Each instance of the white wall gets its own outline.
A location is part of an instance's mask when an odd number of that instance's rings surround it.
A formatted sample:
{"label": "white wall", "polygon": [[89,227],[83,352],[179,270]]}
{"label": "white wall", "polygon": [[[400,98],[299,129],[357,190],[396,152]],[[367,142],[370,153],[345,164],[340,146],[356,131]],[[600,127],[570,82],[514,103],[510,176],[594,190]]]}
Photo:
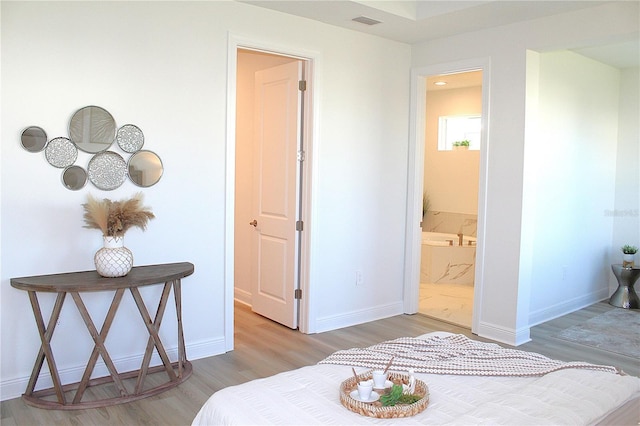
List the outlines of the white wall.
{"label": "white wall", "polygon": [[[184,324],[188,358],[193,359],[223,352],[224,348],[224,293],[225,170],[227,51],[229,33],[298,50],[316,51],[319,58],[316,74],[320,109],[315,146],[311,274],[316,316],[312,325],[320,331],[402,312],[402,277],[408,125],[410,46],[234,2],[1,2],[2,65],[1,201],[1,357],[2,399],[22,394],[40,343],[26,294],[9,286],[10,277],[93,269],[92,255],[100,246],[100,234],[82,227],[82,204],[87,194],[119,199],[139,190],[128,182],[113,192],[103,192],[89,186],[78,192],[70,192],[60,185],[60,171],[48,165],[41,154],[29,154],[20,147],[19,136],[25,126],[40,125],[53,137],[66,135],[67,120],[76,109],[94,103],[112,112],[118,124],[135,123],[145,132],[145,146],[159,153],[167,171],[155,187],[144,190],[145,200],[157,216],[144,234],[136,229],[127,234],[126,245],[133,251],[136,265],[184,261],[195,263],[195,274],[183,281]],[[65,381],[77,379],[92,347],[73,305],[67,301],[53,341],[56,361]],[[142,324],[129,297],[116,318],[107,342],[117,366],[136,364],[144,343]],[[96,292],[86,301],[98,319],[105,313],[110,297]],[[170,315],[168,308],[162,332],[168,342],[173,342]],[[364,271],[365,285],[355,287],[355,268]],[[53,297],[40,298],[48,316]],[[83,154],[78,163],[86,165],[89,156]],[[159,287],[145,292],[157,297]]]}
{"label": "white wall", "polygon": [[525,174],[531,183],[525,192],[525,198],[534,200],[523,213],[523,221],[533,229],[530,242],[531,282],[530,316],[532,325],[608,297],[609,254],[613,229],[611,218],[606,217],[605,211],[614,205],[618,124],[619,70],[571,52],[560,51],[540,54],[536,61],[538,68],[537,95],[538,105],[536,133],[526,140]]}
{"label": "white wall", "polygon": [[[621,263],[621,255],[620,247],[625,244],[640,246],[640,84],[640,68],[635,68],[621,70],[620,80],[620,96],[618,146],[617,153],[615,203],[613,208],[609,208],[604,213],[613,223],[613,237],[611,247],[610,263]],[[610,273],[610,294],[618,287],[614,276]],[[636,254],[635,260],[636,264],[640,264],[640,254]]]}
{"label": "white wall", "polygon": [[428,91],[426,100],[424,188],[429,197],[431,210],[437,211],[461,213],[477,215],[478,203],[478,195],[480,150],[464,150],[438,151],[438,121],[440,116],[482,114],[482,87],[469,87],[457,89]]}
{"label": "white wall", "polygon": [[490,62],[490,94],[488,164],[485,222],[485,252],[483,286],[480,290],[482,305],[479,312],[479,334],[516,345],[529,339],[531,268],[543,268],[545,265],[533,265],[525,258],[521,260],[521,247],[525,249],[533,244],[531,232],[523,232],[523,207],[528,201],[523,199],[524,175],[524,155],[527,53],[528,49],[543,51],[582,47],[638,37],[638,4],[634,2],[621,2],[613,4],[599,5],[589,9],[445,38],[413,46],[412,66],[417,68],[462,61],[472,58],[488,58]]}

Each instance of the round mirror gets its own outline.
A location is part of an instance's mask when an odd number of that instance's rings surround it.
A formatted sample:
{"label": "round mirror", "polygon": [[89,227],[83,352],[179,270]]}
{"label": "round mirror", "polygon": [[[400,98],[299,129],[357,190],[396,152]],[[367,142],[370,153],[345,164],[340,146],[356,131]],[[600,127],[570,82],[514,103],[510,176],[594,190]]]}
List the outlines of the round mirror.
{"label": "round mirror", "polygon": [[68,138],[58,137],[51,140],[47,145],[45,149],[45,156],[47,161],[54,167],[63,168],[67,167],[73,164],[77,158],[78,152],[77,147]]}
{"label": "round mirror", "polygon": [[93,156],[88,165],[88,176],[90,181],[98,188],[104,190],[112,190],[121,186],[126,178],[126,164],[123,158],[117,153],[110,151],[104,151]]}
{"label": "round mirror", "polygon": [[63,185],[68,189],[73,190],[78,190],[84,187],[87,181],[87,174],[84,168],[76,165],[68,167],[63,171],[62,178]]}
{"label": "round mirror", "polygon": [[157,183],[160,179],[163,173],[163,165],[158,155],[151,151],[143,150],[145,151],[139,151],[131,156],[128,163],[128,174],[131,181],[135,184],[142,187],[149,187]]}
{"label": "round mirror", "polygon": [[87,106],[79,110],[72,116],[69,126],[69,134],[70,138],[80,150],[90,153],[96,153],[104,151],[109,148],[115,139],[116,131],[116,124],[114,119],[109,112],[100,107],[94,106]]}
{"label": "round mirror", "polygon": [[132,124],[128,124],[122,126],[117,133],[116,140],[119,147],[125,152],[129,153],[133,153],[139,151],[142,147],[144,143],[144,136],[141,130],[136,126]]}
{"label": "round mirror", "polygon": [[32,126],[27,128],[22,132],[21,139],[21,143],[24,149],[30,152],[39,152],[43,150],[46,145],[47,141],[47,137],[46,132],[41,128],[36,126]]}

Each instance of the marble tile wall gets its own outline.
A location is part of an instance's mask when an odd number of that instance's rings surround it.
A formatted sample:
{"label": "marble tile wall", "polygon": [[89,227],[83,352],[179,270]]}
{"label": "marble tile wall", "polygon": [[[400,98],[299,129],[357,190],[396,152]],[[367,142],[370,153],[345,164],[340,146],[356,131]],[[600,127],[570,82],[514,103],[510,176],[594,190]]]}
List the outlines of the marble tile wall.
{"label": "marble tile wall", "polygon": [[436,232],[456,234],[462,232],[464,235],[477,236],[477,215],[458,213],[435,211],[428,211],[423,224],[423,231],[428,232]]}
{"label": "marble tile wall", "polygon": [[447,284],[457,284],[473,286],[475,278],[475,260],[476,248],[465,246],[431,246],[423,243],[421,254],[421,270],[420,283]]}
{"label": "marble tile wall", "polygon": [[[476,251],[475,247],[450,247],[430,246],[423,243],[421,258],[421,283],[454,284],[469,285],[473,286],[475,277],[475,257]],[[428,211],[423,224],[423,231],[428,232],[448,233],[456,235],[460,233],[469,236],[477,237],[477,215],[436,211]]]}

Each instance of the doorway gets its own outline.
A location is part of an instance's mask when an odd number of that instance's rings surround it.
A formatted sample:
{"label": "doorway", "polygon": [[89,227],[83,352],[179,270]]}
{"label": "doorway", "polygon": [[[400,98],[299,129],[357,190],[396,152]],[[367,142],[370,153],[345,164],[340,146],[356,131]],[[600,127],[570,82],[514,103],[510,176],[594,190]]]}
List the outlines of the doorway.
{"label": "doorway", "polygon": [[[225,263],[225,345],[227,350],[233,350],[234,300],[252,306],[254,302],[252,286],[255,252],[252,243],[260,229],[264,230],[267,221],[276,216],[256,220],[254,205],[255,184],[254,143],[254,88],[256,75],[265,74],[267,70],[292,65],[305,73],[305,80],[311,83],[311,60],[297,55],[285,54],[250,43],[240,42],[232,36],[230,40],[229,73],[229,92],[235,96],[229,96],[228,108],[230,119],[227,124],[229,131],[227,141],[227,192],[228,196],[226,209],[227,225],[226,250],[231,254]],[[286,264],[289,275],[295,274],[296,297],[305,293],[308,285],[306,266],[308,262],[308,235],[303,235],[306,230],[302,228],[310,207],[310,168],[305,162],[311,155],[311,88],[306,87],[300,101],[294,125],[298,125],[297,135],[287,141],[287,167],[291,168],[291,158],[293,158],[293,170],[287,174],[293,177],[293,191],[286,194],[288,204],[293,206],[293,214],[288,214],[293,220],[294,237],[290,244],[295,249],[286,251]],[[302,303],[296,301],[291,313],[295,318],[294,327],[306,333],[308,321],[308,301],[303,298]],[[274,172],[283,165],[270,146],[262,160],[271,162],[270,170]],[[265,291],[270,298],[277,299],[277,286]],[[274,256],[265,256],[268,263]],[[267,264],[267,272],[274,272]],[[299,82],[295,80],[296,92]],[[265,250],[268,255],[274,252]],[[294,298],[293,288],[290,297]],[[273,177],[273,172],[267,180]]]}
{"label": "doorway", "polygon": [[479,163],[477,195],[477,226],[471,331],[476,334],[482,319],[482,307],[484,276],[484,266],[486,202],[485,201],[488,175],[489,129],[490,118],[489,99],[491,75],[490,58],[486,57],[432,65],[411,70],[411,104],[408,185],[405,272],[405,283],[404,310],[408,315],[419,312],[420,274],[422,247],[422,227],[424,203],[424,183],[426,114],[427,80],[429,76],[454,74],[478,70],[482,70],[482,102],[480,159]]}
{"label": "doorway", "polygon": [[478,198],[482,111],[482,69],[462,72],[427,76],[426,81],[424,152],[423,207],[420,267],[420,284],[418,312],[437,319],[471,329],[472,323],[477,237]]}

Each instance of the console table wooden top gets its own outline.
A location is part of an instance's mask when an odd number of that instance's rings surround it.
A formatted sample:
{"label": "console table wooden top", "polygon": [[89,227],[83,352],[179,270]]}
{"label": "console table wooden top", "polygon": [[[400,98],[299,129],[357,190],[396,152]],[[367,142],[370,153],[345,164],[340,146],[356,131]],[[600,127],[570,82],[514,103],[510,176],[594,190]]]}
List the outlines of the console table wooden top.
{"label": "console table wooden top", "polygon": [[183,278],[194,273],[194,265],[188,262],[133,267],[125,277],[109,278],[100,276],[95,270],[91,271],[76,272],[16,278],[10,280],[11,286],[26,291],[49,292],[89,292],[115,290],[121,288],[140,287]]}

